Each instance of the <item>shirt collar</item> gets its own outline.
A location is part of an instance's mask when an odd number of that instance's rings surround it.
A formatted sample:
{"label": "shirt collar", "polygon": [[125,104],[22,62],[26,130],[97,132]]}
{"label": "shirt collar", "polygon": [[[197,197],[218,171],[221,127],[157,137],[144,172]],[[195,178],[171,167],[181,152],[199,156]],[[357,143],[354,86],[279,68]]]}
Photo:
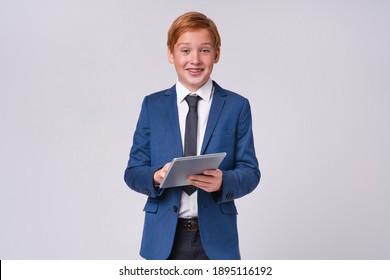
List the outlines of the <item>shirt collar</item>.
{"label": "shirt collar", "polygon": [[199,96],[204,100],[208,102],[211,100],[213,85],[211,78],[209,78],[209,80],[200,88],[195,92],[191,92],[182,84],[181,84],[178,79],[176,85],[176,90],[178,103],[181,103],[189,93],[193,94],[197,94]]}

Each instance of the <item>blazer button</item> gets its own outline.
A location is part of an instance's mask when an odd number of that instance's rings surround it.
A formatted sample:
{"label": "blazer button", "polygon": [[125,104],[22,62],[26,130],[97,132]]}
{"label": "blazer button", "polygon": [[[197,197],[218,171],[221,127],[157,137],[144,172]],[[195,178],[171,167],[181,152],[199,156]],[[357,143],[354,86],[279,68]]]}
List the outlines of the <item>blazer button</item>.
{"label": "blazer button", "polygon": [[234,198],[234,194],[232,193],[227,193],[226,196],[227,200],[228,199]]}
{"label": "blazer button", "polygon": [[174,205],[173,207],[173,211],[176,213],[178,210],[178,206]]}

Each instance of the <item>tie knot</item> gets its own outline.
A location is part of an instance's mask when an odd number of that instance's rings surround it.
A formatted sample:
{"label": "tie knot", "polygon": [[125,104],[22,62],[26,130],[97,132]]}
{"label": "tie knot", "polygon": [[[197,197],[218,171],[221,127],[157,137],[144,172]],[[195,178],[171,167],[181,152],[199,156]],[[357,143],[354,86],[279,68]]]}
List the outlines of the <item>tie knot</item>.
{"label": "tie knot", "polygon": [[188,104],[189,108],[191,111],[194,110],[196,111],[197,109],[197,105],[198,101],[200,98],[199,96],[195,95],[187,95],[185,98],[185,99]]}

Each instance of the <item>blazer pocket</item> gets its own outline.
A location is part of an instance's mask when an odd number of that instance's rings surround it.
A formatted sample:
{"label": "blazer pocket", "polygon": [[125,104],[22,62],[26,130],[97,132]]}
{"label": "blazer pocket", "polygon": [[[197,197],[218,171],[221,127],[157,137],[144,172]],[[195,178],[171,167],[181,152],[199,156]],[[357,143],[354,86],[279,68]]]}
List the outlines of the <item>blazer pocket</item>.
{"label": "blazer pocket", "polygon": [[159,203],[155,202],[148,201],[145,205],[144,209],[143,210],[143,211],[151,213],[156,213],[158,209],[159,205]]}
{"label": "blazer pocket", "polygon": [[230,136],[235,134],[235,130],[233,129],[216,129],[212,134],[212,136]]}
{"label": "blazer pocket", "polygon": [[238,214],[235,204],[231,203],[223,203],[225,204],[220,204],[220,208],[222,213],[228,215],[236,215]]}

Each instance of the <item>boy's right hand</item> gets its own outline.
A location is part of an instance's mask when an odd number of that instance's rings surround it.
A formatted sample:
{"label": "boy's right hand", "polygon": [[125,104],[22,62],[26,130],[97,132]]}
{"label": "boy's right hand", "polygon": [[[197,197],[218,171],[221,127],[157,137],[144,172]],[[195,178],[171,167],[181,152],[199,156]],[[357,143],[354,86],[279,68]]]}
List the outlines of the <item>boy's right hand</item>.
{"label": "boy's right hand", "polygon": [[168,170],[171,163],[170,161],[169,163],[167,163],[160,169],[155,172],[153,177],[154,185],[160,185]]}

